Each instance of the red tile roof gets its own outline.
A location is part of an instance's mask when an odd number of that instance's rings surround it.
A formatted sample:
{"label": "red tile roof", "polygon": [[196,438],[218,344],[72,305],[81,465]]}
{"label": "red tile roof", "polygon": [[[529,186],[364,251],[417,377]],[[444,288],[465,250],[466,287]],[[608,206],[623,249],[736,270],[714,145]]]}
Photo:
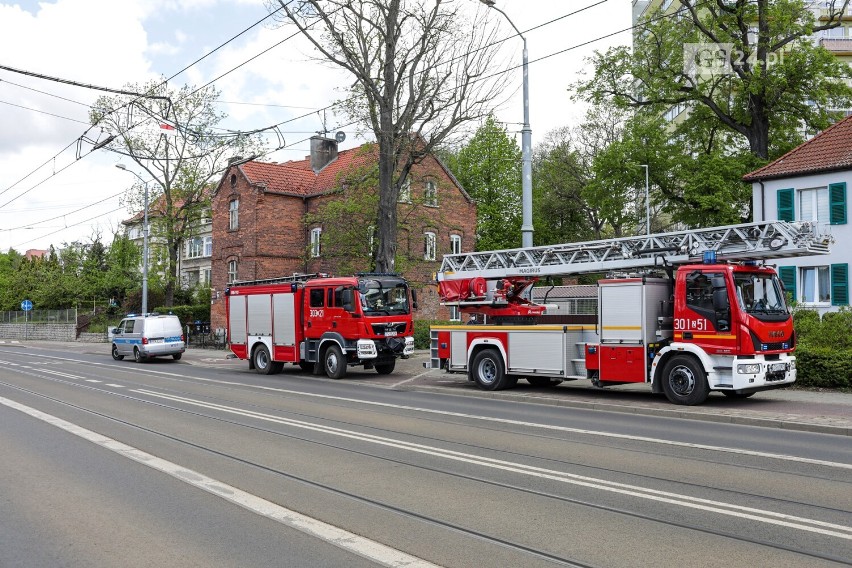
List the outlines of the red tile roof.
{"label": "red tile roof", "polygon": [[303,196],[311,196],[321,194],[339,188],[341,174],[350,172],[358,167],[374,167],[378,160],[375,144],[367,144],[356,148],[339,152],[337,158],[316,174],[311,169],[310,159],[277,163],[250,161],[238,166],[250,183],[264,186],[267,192],[277,192]]}
{"label": "red tile roof", "polygon": [[852,115],[836,123],[813,138],[797,147],[781,157],[765,166],[745,175],[742,179],[747,182],[751,182],[768,179],[789,177],[843,169],[852,169]]}

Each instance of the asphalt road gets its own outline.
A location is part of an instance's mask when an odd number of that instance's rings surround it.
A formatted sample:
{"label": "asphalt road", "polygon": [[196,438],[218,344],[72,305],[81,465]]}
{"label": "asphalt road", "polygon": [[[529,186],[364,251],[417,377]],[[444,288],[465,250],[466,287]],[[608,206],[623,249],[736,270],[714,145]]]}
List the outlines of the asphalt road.
{"label": "asphalt road", "polygon": [[[743,402],[760,401],[765,392],[745,401],[715,400],[691,417],[647,392],[586,392],[582,385],[545,389],[521,388],[494,396],[469,387],[464,379],[426,370],[409,360],[388,378],[359,369],[340,382],[304,374],[290,366],[281,375],[263,376],[248,371],[246,362],[225,359],[222,352],[191,352],[180,361],[158,360],[143,364],[112,361],[105,345],[2,344],[0,354],[0,566],[531,566],[835,566],[852,564],[852,445],[841,424],[849,417],[846,399],[798,402],[799,413],[750,410]],[[781,418],[770,428],[738,423],[761,412]],[[835,434],[783,427],[793,416],[804,425],[810,422]],[[789,394],[768,397],[756,407],[792,405]]]}

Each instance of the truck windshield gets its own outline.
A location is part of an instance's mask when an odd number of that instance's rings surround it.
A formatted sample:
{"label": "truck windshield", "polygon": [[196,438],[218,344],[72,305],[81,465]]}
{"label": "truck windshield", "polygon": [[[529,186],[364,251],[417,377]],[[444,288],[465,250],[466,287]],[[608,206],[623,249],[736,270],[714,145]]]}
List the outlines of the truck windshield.
{"label": "truck windshield", "polygon": [[376,278],[364,278],[359,280],[359,287],[361,307],[365,315],[391,315],[410,314],[408,287],[404,279],[392,277],[378,277]]}
{"label": "truck windshield", "polygon": [[737,300],[741,309],[746,312],[759,318],[763,316],[778,316],[782,315],[786,318],[788,311],[783,290],[776,275],[767,273],[734,273]]}

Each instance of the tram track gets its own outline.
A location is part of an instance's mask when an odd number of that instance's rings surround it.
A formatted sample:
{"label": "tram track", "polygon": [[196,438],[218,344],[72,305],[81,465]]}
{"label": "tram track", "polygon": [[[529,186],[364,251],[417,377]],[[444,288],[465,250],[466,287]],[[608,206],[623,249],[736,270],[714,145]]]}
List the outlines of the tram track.
{"label": "tram track", "polygon": [[[26,373],[42,379],[59,382],[79,388],[84,388],[146,404],[152,404],[172,412],[179,412],[234,427],[247,428],[269,435],[285,437],[302,443],[309,443],[342,452],[346,452],[390,464],[421,469],[459,480],[465,480],[554,500],[560,502],[690,530],[793,553],[816,559],[847,564],[851,559],[797,547],[788,547],[775,542],[712,529],[694,524],[671,521],[612,506],[603,505],[554,493],[536,490],[526,486],[501,482],[482,476],[463,474],[448,468],[424,466],[413,461],[396,459],[374,452],[366,452],[343,445],[320,441],[312,438],[257,425],[244,420],[214,415],[213,411],[202,411],[177,406],[175,402],[167,403],[137,397],[92,385],[86,385],[56,376],[46,377],[37,373]],[[131,428],[230,460],[348,499],[352,499],[397,515],[401,515],[448,530],[565,566],[588,566],[570,558],[565,558],[515,542],[510,541],[434,517],[373,499],[292,474],[276,468],[271,468],[261,463],[152,428],[80,406],[8,383],[0,384]],[[472,447],[496,453],[500,450],[478,446]],[[771,499],[763,495],[739,494],[762,499]],[[816,510],[821,508],[817,505],[800,503]],[[314,420],[331,421],[327,418],[313,417]],[[799,504],[794,501],[779,500],[788,504]],[[219,402],[236,402],[218,398]],[[833,512],[849,513],[842,509]],[[276,412],[286,412],[276,408]]]}

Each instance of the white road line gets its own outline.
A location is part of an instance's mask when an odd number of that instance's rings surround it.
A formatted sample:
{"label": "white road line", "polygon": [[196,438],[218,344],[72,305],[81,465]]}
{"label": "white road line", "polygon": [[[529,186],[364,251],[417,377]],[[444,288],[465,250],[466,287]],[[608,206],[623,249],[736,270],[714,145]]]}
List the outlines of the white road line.
{"label": "white road line", "polygon": [[112,383],[108,383],[104,385],[104,386],[116,388],[124,388],[124,386],[122,385]]}
{"label": "white road line", "polygon": [[[792,462],[852,470],[852,463],[835,462],[804,457],[713,445],[692,443],[616,433],[549,425],[533,422],[498,418],[464,413],[445,411],[413,406],[378,402],[339,396],[318,394],[286,389],[253,385],[238,382],[204,378],[147,369],[145,373],[188,380],[267,391],[304,397],[356,403],[358,404],[462,418],[472,420],[584,435],[695,449],[755,457],[775,459]],[[90,362],[44,355],[37,355],[41,357],[54,358],[87,365],[98,365],[120,370],[126,370],[121,366],[108,363]]]}
{"label": "white road line", "polygon": [[86,379],[85,382],[92,383],[102,383],[102,381],[93,379]]}
{"label": "white road line", "polygon": [[10,407],[139,463],[167,474],[183,482],[240,506],[250,511],[317,538],[382,565],[397,568],[439,568],[436,565],[382,544],[288,509],[222,482],[117,441],[59,418],[5,398],[0,397],[0,404]]}
{"label": "white road line", "polygon": [[144,389],[132,391],[151,396],[185,404],[258,419],[280,424],[432,456],[590,488],[734,517],[845,539],[852,540],[852,527],[765,510],[631,485],[512,462],[384,437],[271,415]]}

